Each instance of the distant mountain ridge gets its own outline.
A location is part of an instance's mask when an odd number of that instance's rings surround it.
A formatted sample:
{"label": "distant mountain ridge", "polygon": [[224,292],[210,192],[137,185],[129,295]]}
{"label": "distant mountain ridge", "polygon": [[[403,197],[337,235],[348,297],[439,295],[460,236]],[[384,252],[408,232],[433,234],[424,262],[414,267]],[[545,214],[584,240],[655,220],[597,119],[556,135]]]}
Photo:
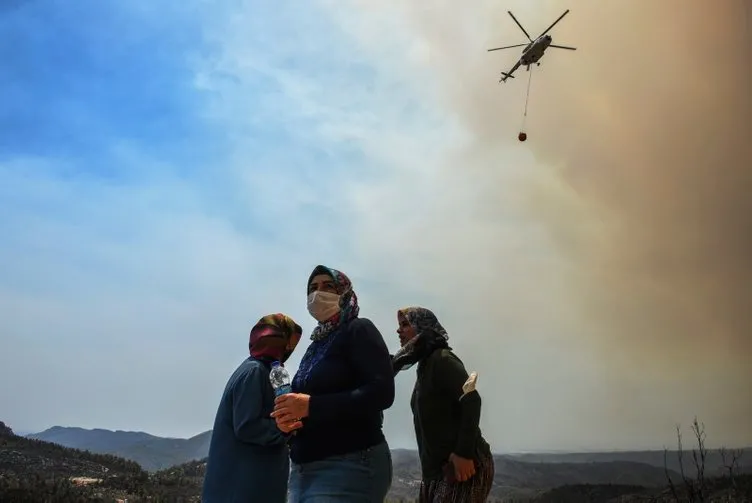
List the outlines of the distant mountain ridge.
{"label": "distant mountain ridge", "polygon": [[[183,463],[203,459],[207,456],[212,431],[209,430],[189,438],[173,438],[156,436],[145,432],[54,426],[39,433],[30,434],[25,437],[52,442],[65,446],[100,453],[117,455],[137,462],[145,469],[151,471],[163,469]],[[645,464],[660,468],[664,468],[664,451],[647,451],[577,452],[546,452],[497,455],[498,459],[508,459],[533,464],[556,464],[560,463],[571,464],[623,462]],[[707,467],[709,472],[717,472],[723,468],[723,464],[717,451],[712,450],[708,452]],[[739,472],[752,472],[752,448],[745,448],[739,464]],[[402,459],[410,459],[410,463],[417,467],[417,452],[411,449],[393,449],[392,454]],[[668,469],[679,470],[677,458],[675,451],[668,451]],[[691,462],[687,459],[685,469],[692,471]]]}
{"label": "distant mountain ridge", "polygon": [[149,471],[156,471],[187,462],[207,457],[211,435],[211,429],[188,439],[159,437],[144,432],[98,429],[88,429],[73,427],[54,426],[42,432],[28,435],[29,438],[55,443],[63,446],[105,454],[110,454],[134,461]]}
{"label": "distant mountain ridge", "polygon": [[[591,452],[581,453],[529,453],[511,455],[518,460],[530,463],[594,463],[625,462],[642,463],[662,468],[665,464],[670,470],[679,471],[680,467],[676,451],[669,451],[665,457],[664,451],[652,450],[638,451]],[[724,460],[718,450],[709,448],[705,462],[705,470],[708,475],[720,475],[725,473]],[[741,455],[737,463],[736,469],[738,473],[752,473],[752,448],[736,449]],[[691,446],[684,458],[684,469],[686,473],[694,475],[696,471],[691,458]]]}
{"label": "distant mountain ridge", "polygon": [[[197,500],[203,477],[211,430],[187,439],[163,438],[141,432],[117,431],[57,426],[22,439],[9,431],[0,431],[0,483],[8,469],[12,476],[20,477],[26,472],[26,486],[31,492],[49,471],[47,467],[56,466],[57,473],[80,477],[82,473],[92,477],[102,477],[108,471],[100,467],[105,461],[113,466],[128,466],[126,459],[135,462],[129,472],[105,476],[104,486],[124,494],[154,497],[180,491],[182,501]],[[617,503],[653,501],[662,502],[671,501],[661,454],[659,467],[643,460],[658,462],[658,451],[636,452],[495,455],[496,472],[490,501],[525,501],[539,503],[578,503],[582,501]],[[387,501],[414,501],[420,482],[420,468],[416,450],[394,448],[392,452],[394,477]],[[739,482],[752,491],[752,476],[740,476]],[[728,482],[718,478],[713,484],[721,484],[720,491],[728,491]],[[676,483],[680,480],[679,474],[669,468],[668,474]],[[70,451],[63,443],[91,451]],[[119,462],[116,458],[95,458],[100,454],[125,458]],[[44,455],[57,461],[40,460],[39,453],[53,453]],[[80,460],[97,460],[97,464],[81,464]],[[752,501],[744,499],[724,499],[723,501]],[[63,489],[68,490],[71,484],[64,481]],[[140,472],[139,465],[153,473]],[[61,488],[56,486],[47,489],[54,492]],[[58,484],[60,479],[53,479],[51,483]],[[40,443],[26,445],[22,441]],[[42,442],[47,438],[53,443]],[[669,453],[669,460],[676,454]],[[11,440],[2,440],[4,435]]]}
{"label": "distant mountain ridge", "polygon": [[[495,455],[496,475],[494,495],[498,497],[523,495],[532,496],[554,487],[566,484],[603,484],[616,483],[655,487],[665,484],[665,474],[663,469],[642,463],[617,461],[593,464],[587,463],[561,463],[527,462],[508,455]],[[163,470],[173,466],[207,458],[211,436],[211,430],[187,439],[163,438],[141,432],[117,431],[57,426],[27,437],[94,452],[116,455],[136,462],[148,471]],[[420,481],[420,468],[417,451],[408,449],[393,449],[394,482],[389,495],[399,498],[410,498],[414,496]]]}
{"label": "distant mountain ridge", "polygon": [[146,473],[136,462],[107,454],[99,454],[62,446],[57,444],[14,434],[11,428],[0,421],[0,501],[10,503],[41,502],[94,502],[131,501],[135,503],[154,501],[171,502],[198,502],[203,475],[198,473],[190,464],[176,467],[170,472]]}

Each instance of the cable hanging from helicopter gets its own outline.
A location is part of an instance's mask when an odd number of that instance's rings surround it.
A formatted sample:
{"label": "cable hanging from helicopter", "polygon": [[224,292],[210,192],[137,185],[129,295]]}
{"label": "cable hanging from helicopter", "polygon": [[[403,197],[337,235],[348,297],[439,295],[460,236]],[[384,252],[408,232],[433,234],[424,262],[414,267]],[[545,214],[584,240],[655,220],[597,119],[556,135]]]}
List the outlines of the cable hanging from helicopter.
{"label": "cable hanging from helicopter", "polygon": [[[527,71],[530,72],[530,66],[534,64],[540,67],[540,60],[543,56],[546,50],[550,47],[561,49],[576,50],[575,47],[556,45],[552,44],[552,37],[547,33],[569,13],[569,8],[565,12],[534,40],[530,36],[524,28],[510,11],[507,12],[512,18],[528,39],[529,43],[518,44],[496,48],[488,49],[488,52],[518,47],[524,47],[521,57],[508,72],[501,72],[502,77],[498,82],[505,83],[508,78],[515,78],[513,74],[520,66],[525,66]],[[527,116],[529,98],[532,73],[530,73],[527,89],[522,127],[518,135],[518,140],[522,142],[526,141],[527,137],[525,130],[525,124]]]}
{"label": "cable hanging from helicopter", "polygon": [[518,141],[522,142],[526,141],[527,137],[525,130],[526,121],[528,112],[528,107],[530,92],[532,73],[533,72],[529,71],[529,76],[526,94],[525,105],[522,124],[520,131],[518,135]]}

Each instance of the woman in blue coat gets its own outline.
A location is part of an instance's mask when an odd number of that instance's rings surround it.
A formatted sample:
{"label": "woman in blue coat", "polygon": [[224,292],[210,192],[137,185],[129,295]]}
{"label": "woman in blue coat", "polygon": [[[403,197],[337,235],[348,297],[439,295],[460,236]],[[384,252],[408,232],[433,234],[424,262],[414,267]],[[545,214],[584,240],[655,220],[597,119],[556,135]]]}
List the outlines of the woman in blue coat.
{"label": "woman in blue coat", "polygon": [[300,340],[302,328],[289,317],[282,314],[272,314],[261,318],[251,331],[249,344],[250,356],[243,361],[231,376],[224,390],[216,416],[210,445],[202,496],[202,503],[282,503],[286,502],[289,471],[289,453],[287,445],[288,435],[279,430],[270,415],[274,406],[274,393],[269,380],[270,366],[275,361],[286,362]]}

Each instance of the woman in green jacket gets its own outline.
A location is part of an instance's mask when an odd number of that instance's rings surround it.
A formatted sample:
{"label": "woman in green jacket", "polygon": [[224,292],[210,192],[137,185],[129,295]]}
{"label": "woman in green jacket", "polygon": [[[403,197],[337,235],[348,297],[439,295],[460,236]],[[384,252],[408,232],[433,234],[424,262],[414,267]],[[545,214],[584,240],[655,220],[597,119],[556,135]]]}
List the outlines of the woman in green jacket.
{"label": "woman in green jacket", "polygon": [[471,384],[463,390],[464,385],[471,382],[462,362],[452,351],[447,342],[449,336],[432,311],[421,307],[409,307],[398,311],[398,332],[402,348],[392,357],[395,374],[417,364],[417,377],[411,401],[422,474],[419,503],[481,503],[486,501],[492,487],[494,475],[494,464],[489,445],[482,436],[479,426],[481,407],[481,397]]}

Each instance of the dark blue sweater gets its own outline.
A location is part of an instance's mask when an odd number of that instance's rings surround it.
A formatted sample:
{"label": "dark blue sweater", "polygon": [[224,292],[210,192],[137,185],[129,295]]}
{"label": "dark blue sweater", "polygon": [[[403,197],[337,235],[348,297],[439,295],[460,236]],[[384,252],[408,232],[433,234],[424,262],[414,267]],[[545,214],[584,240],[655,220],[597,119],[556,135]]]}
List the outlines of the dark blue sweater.
{"label": "dark blue sweater", "polygon": [[[330,456],[345,454],[365,449],[386,441],[382,430],[383,412],[393,404],[395,392],[393,373],[390,356],[382,335],[370,320],[363,318],[356,318],[328,336],[334,338],[324,356],[312,370],[307,382],[297,387],[294,381],[293,391],[310,395],[309,416],[303,420],[304,425],[291,440],[291,460],[298,464],[320,460]],[[313,341],[312,345],[324,345],[325,341]]]}

